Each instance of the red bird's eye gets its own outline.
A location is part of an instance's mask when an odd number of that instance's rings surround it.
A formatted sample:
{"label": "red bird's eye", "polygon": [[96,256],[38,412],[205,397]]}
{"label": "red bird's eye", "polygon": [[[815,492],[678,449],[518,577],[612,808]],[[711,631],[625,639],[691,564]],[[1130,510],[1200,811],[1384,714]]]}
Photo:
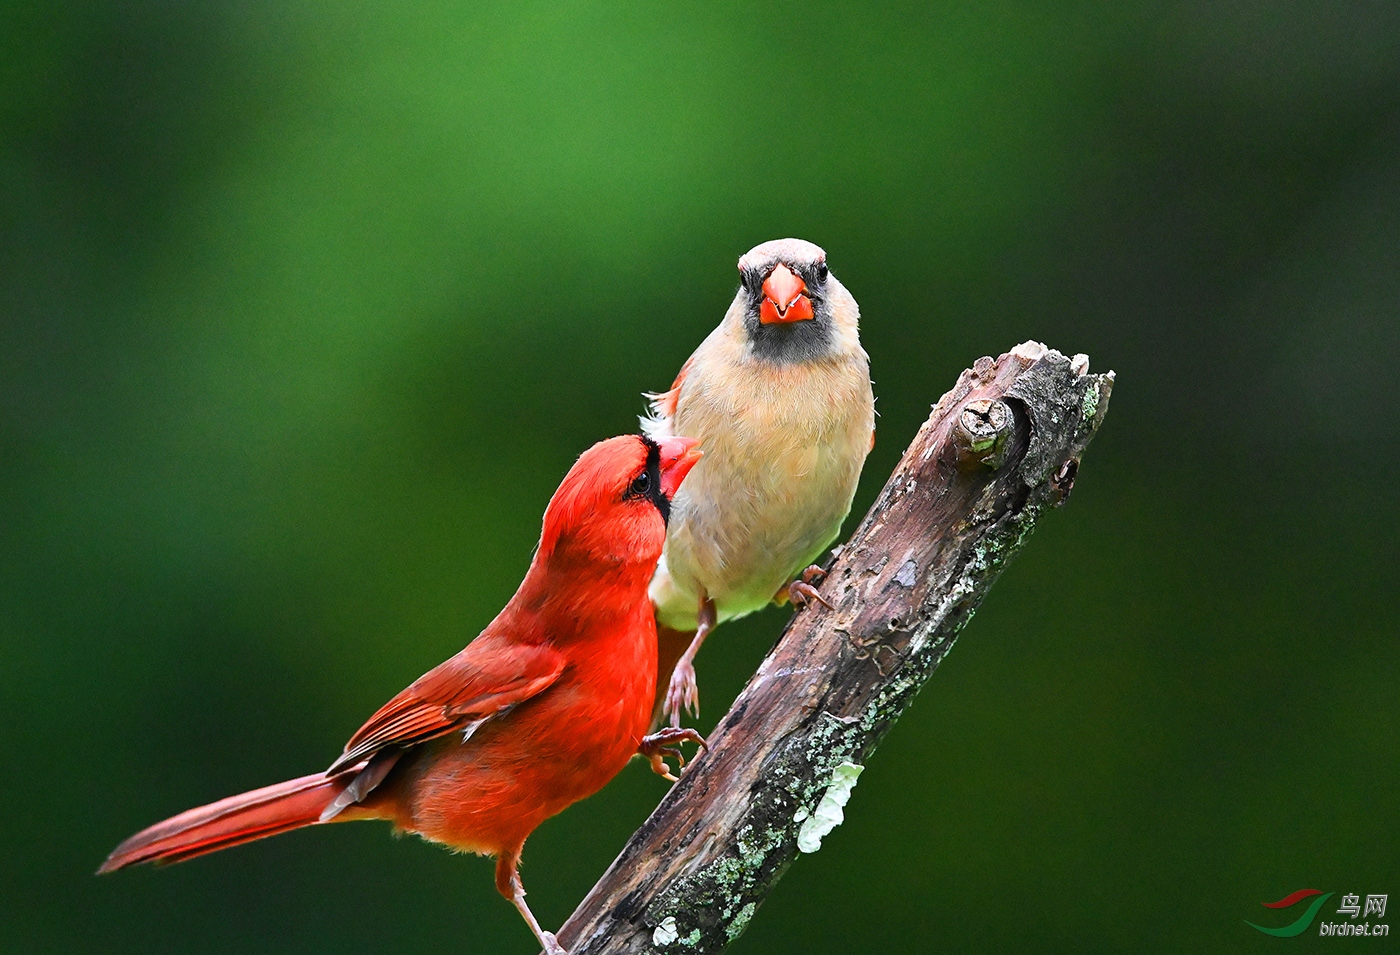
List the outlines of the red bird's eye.
{"label": "red bird's eye", "polygon": [[646,495],[650,492],[651,486],[651,477],[649,471],[644,470],[634,478],[629,486],[629,496],[641,497]]}

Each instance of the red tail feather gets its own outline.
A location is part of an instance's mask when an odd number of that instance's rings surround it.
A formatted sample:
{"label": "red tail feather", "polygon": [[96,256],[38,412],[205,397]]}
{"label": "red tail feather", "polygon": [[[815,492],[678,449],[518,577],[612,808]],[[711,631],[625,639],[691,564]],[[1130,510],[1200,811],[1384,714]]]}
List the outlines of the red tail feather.
{"label": "red tail feather", "polygon": [[316,823],[325,809],[354,778],[353,772],[329,778],[317,773],[227,798],[177,815],[135,834],[117,847],[98,870],[99,874],[143,862],[172,863]]}

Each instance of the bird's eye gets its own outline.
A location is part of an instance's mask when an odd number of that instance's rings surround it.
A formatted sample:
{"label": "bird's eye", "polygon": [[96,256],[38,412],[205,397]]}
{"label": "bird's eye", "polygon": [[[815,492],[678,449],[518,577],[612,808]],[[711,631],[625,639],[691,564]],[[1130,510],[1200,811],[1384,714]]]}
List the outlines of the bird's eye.
{"label": "bird's eye", "polygon": [[817,262],[816,273],[819,281],[824,281],[828,276],[829,269],[825,261]]}
{"label": "bird's eye", "polygon": [[651,477],[649,471],[644,470],[633,479],[628,489],[628,497],[642,497],[647,495],[651,489]]}

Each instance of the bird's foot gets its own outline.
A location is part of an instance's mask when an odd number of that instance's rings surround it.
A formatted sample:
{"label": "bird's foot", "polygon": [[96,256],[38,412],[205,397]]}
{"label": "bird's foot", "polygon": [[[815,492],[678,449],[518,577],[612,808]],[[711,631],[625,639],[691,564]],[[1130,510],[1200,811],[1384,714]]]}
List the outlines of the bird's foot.
{"label": "bird's foot", "polygon": [[540,933],[539,937],[546,955],[569,955],[568,951],[559,943],[554,933],[544,931]]}
{"label": "bird's foot", "polygon": [[646,736],[642,740],[638,752],[649,759],[653,772],[672,782],[678,781],[678,777],[672,774],[668,765],[665,761],[668,757],[675,758],[678,762],[677,773],[686,766],[686,760],[679,747],[679,743],[686,742],[696,743],[703,752],[709,750],[706,741],[696,730],[690,728],[668,727]]}
{"label": "bird's foot", "polygon": [[804,608],[814,599],[830,609],[835,609],[831,603],[821,596],[817,589],[827,576],[827,572],[821,567],[815,564],[807,567],[787,588],[787,597],[795,607]]}
{"label": "bird's foot", "polygon": [[679,727],[682,707],[693,717],[697,717],[699,712],[699,698],[697,677],[693,665],[683,657],[676,665],[671,675],[668,686],[664,708],[672,727]]}

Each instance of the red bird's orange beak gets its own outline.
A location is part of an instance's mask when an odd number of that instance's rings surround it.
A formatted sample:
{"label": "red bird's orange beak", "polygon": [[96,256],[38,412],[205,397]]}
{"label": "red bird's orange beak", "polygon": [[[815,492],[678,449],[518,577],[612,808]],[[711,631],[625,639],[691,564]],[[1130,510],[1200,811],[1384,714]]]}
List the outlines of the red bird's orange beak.
{"label": "red bird's orange beak", "polygon": [[664,438],[658,442],[660,453],[659,459],[661,490],[668,500],[673,498],[685,477],[702,456],[698,439],[680,437]]}
{"label": "red bird's orange beak", "polygon": [[764,324],[787,323],[814,319],[813,305],[806,294],[805,282],[785,265],[779,262],[762,285],[764,297],[760,307],[760,321]]}

